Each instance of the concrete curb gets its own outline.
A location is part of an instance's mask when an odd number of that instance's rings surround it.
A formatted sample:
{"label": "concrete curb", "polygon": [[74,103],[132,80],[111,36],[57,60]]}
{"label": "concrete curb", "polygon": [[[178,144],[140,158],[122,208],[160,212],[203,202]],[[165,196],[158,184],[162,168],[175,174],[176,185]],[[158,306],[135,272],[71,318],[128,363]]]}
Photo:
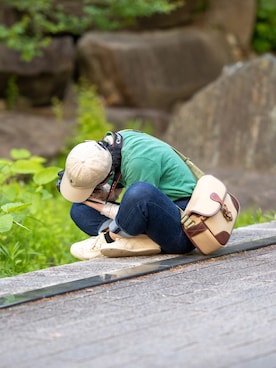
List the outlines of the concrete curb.
{"label": "concrete curb", "polygon": [[103,257],[92,261],[80,262],[62,266],[54,267],[9,278],[0,279],[0,309],[35,300],[61,294],[86,288],[152,273],[164,271],[171,268],[224,256],[235,253],[242,252],[276,244],[276,220],[268,223],[253,225],[235,229],[227,246],[209,256],[203,256],[196,251],[186,255],[162,255],[147,257],[122,258],[112,259]]}

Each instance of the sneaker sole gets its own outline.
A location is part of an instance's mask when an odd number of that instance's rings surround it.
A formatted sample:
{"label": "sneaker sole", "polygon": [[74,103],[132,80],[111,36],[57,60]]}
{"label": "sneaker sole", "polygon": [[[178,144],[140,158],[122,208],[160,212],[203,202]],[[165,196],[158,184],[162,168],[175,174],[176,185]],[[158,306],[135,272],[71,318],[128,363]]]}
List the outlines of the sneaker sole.
{"label": "sneaker sole", "polygon": [[73,256],[78,259],[82,261],[86,261],[98,258],[103,257],[103,254],[102,253],[98,254],[99,255],[85,257],[81,255],[75,253],[74,255],[71,251],[72,256]]}
{"label": "sneaker sole", "polygon": [[100,251],[95,252],[92,254],[87,254],[86,257],[83,253],[76,250],[71,247],[70,251],[71,255],[78,259],[82,261],[86,261],[92,259],[102,257],[102,255]]}
{"label": "sneaker sole", "polygon": [[159,254],[160,252],[160,250],[156,249],[140,249],[130,250],[114,248],[102,248],[101,251],[102,254],[110,258],[128,257],[135,256],[145,256]]}

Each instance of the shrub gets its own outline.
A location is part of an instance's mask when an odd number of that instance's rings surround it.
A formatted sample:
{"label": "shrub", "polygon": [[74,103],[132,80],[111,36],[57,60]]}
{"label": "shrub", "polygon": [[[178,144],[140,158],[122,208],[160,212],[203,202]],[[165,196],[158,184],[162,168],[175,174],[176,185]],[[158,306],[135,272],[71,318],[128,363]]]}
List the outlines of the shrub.
{"label": "shrub", "polygon": [[148,16],[155,13],[168,13],[185,2],[181,0],[171,2],[168,0],[154,0],[150,1],[138,0],[133,1],[125,0],[103,0],[99,1],[91,0],[83,0],[82,13],[80,16],[75,16],[66,11],[62,5],[57,1],[53,0],[2,0],[2,4],[11,7],[16,10],[17,18],[13,25],[7,26],[0,23],[0,41],[5,42],[7,46],[20,52],[23,60],[28,61],[32,60],[35,56],[41,56],[43,52],[43,48],[47,47],[51,41],[52,36],[58,34],[71,34],[77,36],[81,36],[87,30],[92,28],[102,30],[115,30],[133,24],[136,17],[143,16]]}
{"label": "shrub", "polygon": [[270,51],[276,51],[276,0],[258,0],[255,28],[253,38],[253,42],[252,42],[254,50],[259,53],[264,53]]}
{"label": "shrub", "polygon": [[72,146],[86,139],[101,139],[106,131],[113,128],[106,120],[103,107],[95,92],[95,88],[82,81],[77,88],[78,103],[77,116],[78,124],[75,137],[71,139],[62,155],[56,161],[61,163],[56,166],[48,166],[45,158],[34,156],[26,149],[16,150],[11,150],[11,159],[0,159],[0,182],[1,186],[0,209],[0,277],[15,275],[52,266],[64,264],[77,261],[70,255],[69,248],[72,243],[88,237],[76,227],[70,218],[70,205],[57,191],[55,185],[58,171],[62,169],[64,165],[65,157]]}
{"label": "shrub", "polygon": [[0,209],[0,255],[2,274],[17,273],[17,270],[21,270],[23,265],[29,263],[29,256],[33,253],[25,249],[29,244],[23,245],[28,236],[24,237],[31,231],[27,224],[31,221],[40,221],[40,213],[45,202],[52,198],[52,182],[60,168],[54,167],[45,167],[44,165],[46,160],[42,157],[32,156],[29,151],[23,149],[21,150],[11,150],[11,159],[0,159],[0,182],[1,186]]}

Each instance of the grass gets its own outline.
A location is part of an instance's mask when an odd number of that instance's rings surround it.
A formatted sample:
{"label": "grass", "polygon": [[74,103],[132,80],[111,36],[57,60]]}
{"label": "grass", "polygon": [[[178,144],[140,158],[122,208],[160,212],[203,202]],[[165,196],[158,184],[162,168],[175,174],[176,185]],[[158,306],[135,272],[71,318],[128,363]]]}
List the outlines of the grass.
{"label": "grass", "polygon": [[241,227],[250,225],[255,224],[273,221],[274,220],[276,220],[276,212],[274,211],[270,211],[265,213],[260,209],[255,210],[251,209],[253,210],[242,211],[239,215],[237,219],[235,227]]}
{"label": "grass", "polygon": [[65,201],[62,197],[58,196],[41,204],[41,210],[36,213],[35,217],[27,217],[23,224],[30,230],[14,225],[12,231],[7,234],[1,234],[0,259],[0,277],[6,277],[54,266],[75,262],[77,260],[70,255],[70,245],[75,242],[86,238],[86,235],[79,230],[72,221],[69,214],[70,210],[70,203]]}

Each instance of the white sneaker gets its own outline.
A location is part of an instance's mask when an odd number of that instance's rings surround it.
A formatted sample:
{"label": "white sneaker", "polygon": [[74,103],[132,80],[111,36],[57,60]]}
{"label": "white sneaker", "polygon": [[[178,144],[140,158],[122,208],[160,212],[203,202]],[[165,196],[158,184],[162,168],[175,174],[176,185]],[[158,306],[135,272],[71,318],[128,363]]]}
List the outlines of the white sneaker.
{"label": "white sneaker", "polygon": [[100,257],[102,256],[101,251],[101,247],[103,244],[107,244],[104,235],[104,233],[101,233],[97,236],[91,237],[85,240],[72,244],[70,251],[73,256],[81,260],[87,260],[95,258]]}
{"label": "white sneaker", "polygon": [[101,245],[101,253],[105,256],[113,258],[119,257],[138,256],[142,256],[158,254],[161,252],[160,246],[149,238],[148,236],[144,235],[141,235],[130,238],[117,238],[114,242],[110,243],[105,243]]}

